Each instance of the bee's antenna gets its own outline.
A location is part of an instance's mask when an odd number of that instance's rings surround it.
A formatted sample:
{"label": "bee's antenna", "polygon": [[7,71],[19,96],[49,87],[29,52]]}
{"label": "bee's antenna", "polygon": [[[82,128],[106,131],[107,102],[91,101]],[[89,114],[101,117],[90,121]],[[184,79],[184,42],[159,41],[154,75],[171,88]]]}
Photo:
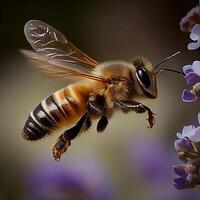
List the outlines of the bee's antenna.
{"label": "bee's antenna", "polygon": [[[171,59],[177,55],[181,53],[181,51],[179,51],[175,53],[164,59],[154,67],[154,70],[160,65],[165,62]],[[169,71],[169,70],[168,69],[168,71]]]}
{"label": "bee's antenna", "polygon": [[159,74],[165,71],[168,71],[181,74],[181,75],[185,75],[183,72],[171,69],[165,68],[163,69],[161,69],[156,72],[156,74]]}

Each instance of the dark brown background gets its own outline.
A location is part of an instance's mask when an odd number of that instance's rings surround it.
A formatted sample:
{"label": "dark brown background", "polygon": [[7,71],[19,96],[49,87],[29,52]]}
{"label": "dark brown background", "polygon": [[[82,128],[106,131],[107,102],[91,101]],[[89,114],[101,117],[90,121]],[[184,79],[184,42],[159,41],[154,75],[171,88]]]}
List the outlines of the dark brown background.
{"label": "dark brown background", "polygon": [[[81,1],[31,1],[23,2],[17,1],[13,2],[9,1],[1,3],[0,10],[0,65],[1,69],[0,78],[1,103],[0,160],[0,199],[17,199],[21,199],[24,189],[24,184],[20,174],[30,165],[36,162],[40,157],[45,156],[51,160],[51,144],[54,140],[54,136],[37,143],[30,143],[23,140],[21,134],[24,122],[29,113],[44,97],[65,86],[66,83],[49,80],[43,77],[28,66],[25,60],[19,52],[21,48],[31,49],[24,37],[23,28],[25,22],[31,19],[38,19],[46,22],[62,32],[77,46],[99,61],[112,60],[116,59],[131,60],[134,56],[143,55],[147,57],[155,64],[170,54],[179,50],[183,53],[173,60],[165,64],[165,66],[180,70],[183,65],[191,63],[199,57],[199,51],[190,52],[185,48],[190,39],[188,35],[179,30],[179,21],[190,9],[196,5],[197,1],[193,0],[168,0],[164,1],[156,0],[149,1],[145,0],[121,1],[112,0],[104,1],[91,1],[87,0]],[[135,181],[135,176],[130,182],[129,171],[125,172],[126,167],[120,159],[123,149],[129,139],[134,137],[134,133],[140,133],[148,137],[162,137],[167,143],[170,151],[174,153],[173,144],[176,132],[181,130],[184,124],[190,124],[199,111],[199,102],[186,104],[181,101],[181,93],[183,88],[188,87],[183,78],[175,74],[167,73],[160,75],[158,82],[159,95],[158,100],[144,101],[157,115],[157,122],[153,129],[147,129],[146,115],[125,114],[117,113],[110,122],[108,129],[101,135],[97,135],[94,127],[86,134],[75,141],[68,155],[62,159],[75,158],[85,154],[93,155],[104,163],[111,173],[116,190],[116,199],[144,199],[153,200],[146,190],[142,190],[141,184]],[[169,187],[173,184],[169,181]]]}

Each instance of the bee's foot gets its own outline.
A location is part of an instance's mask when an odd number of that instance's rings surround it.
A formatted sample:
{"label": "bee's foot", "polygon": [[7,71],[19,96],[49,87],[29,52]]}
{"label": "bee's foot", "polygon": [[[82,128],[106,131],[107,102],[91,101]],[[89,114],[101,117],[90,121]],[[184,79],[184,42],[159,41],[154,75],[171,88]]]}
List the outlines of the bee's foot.
{"label": "bee's foot", "polygon": [[58,139],[56,143],[53,145],[52,151],[54,159],[54,160],[59,161],[62,154],[64,154],[67,150],[68,148],[71,144],[70,140],[66,140],[62,139],[60,140]]}
{"label": "bee's foot", "polygon": [[155,123],[155,119],[154,115],[155,115],[152,111],[148,111],[148,119],[147,119],[149,123],[149,124],[148,128],[152,128],[153,127]]}

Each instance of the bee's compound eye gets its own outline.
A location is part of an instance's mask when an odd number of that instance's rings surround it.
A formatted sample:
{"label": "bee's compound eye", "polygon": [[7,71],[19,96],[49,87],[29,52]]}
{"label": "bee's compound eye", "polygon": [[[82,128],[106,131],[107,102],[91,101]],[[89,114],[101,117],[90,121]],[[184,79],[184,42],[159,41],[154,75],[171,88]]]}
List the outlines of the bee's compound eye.
{"label": "bee's compound eye", "polygon": [[150,78],[148,74],[144,69],[140,68],[138,70],[137,68],[136,74],[139,81],[144,87],[149,88],[151,84]]}

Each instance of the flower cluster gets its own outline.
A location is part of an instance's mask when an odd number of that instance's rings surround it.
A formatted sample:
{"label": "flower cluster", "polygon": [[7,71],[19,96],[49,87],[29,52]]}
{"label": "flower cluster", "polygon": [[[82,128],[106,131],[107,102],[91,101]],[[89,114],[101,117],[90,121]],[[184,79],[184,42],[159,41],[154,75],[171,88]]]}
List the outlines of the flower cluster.
{"label": "flower cluster", "polygon": [[[181,133],[177,133],[177,137],[180,138],[175,141],[175,148],[179,156],[179,159],[185,162],[185,164],[179,165],[174,167],[174,174],[175,172],[176,176],[174,179],[174,185],[177,189],[181,190],[187,188],[192,188],[200,184],[200,126],[199,126],[195,128],[195,127],[191,125],[189,126],[184,126],[182,131],[182,135]],[[199,124],[200,122],[200,112],[198,116]]]}
{"label": "flower cluster", "polygon": [[[174,144],[176,151],[179,155],[179,159],[185,162],[184,164],[180,165],[174,167],[174,172],[176,176],[174,179],[174,185],[177,189],[181,190],[187,188],[194,188],[195,186],[200,184],[200,126],[196,127],[191,125],[189,126],[184,126],[182,132],[183,133],[177,133],[177,137],[180,138],[176,140]],[[197,6],[189,11],[185,17],[181,19],[180,26],[181,30],[185,32],[190,32],[190,39],[194,42],[190,42],[187,46],[188,50],[197,50],[200,46],[200,6]],[[188,84],[192,85],[192,89],[184,89],[182,93],[182,100],[185,102],[192,102],[200,98],[200,61],[194,61],[192,65],[186,65],[182,68],[185,75],[185,79]],[[200,123],[200,112],[198,117],[199,125]]]}
{"label": "flower cluster", "polygon": [[[194,42],[190,42],[187,47],[190,50],[195,50],[199,48],[200,46],[200,9],[199,5],[188,12],[186,16],[181,20],[180,25],[181,30],[185,32],[190,32],[190,39]],[[192,90],[184,89],[182,95],[182,100],[185,102],[192,102],[196,100],[200,97],[200,61],[194,61],[192,65],[186,65],[183,67],[183,71],[185,75],[186,82],[193,85],[193,86]]]}
{"label": "flower cluster", "polygon": [[194,61],[192,65],[186,65],[183,67],[183,71],[185,75],[186,82],[189,84],[193,85],[193,89],[192,90],[184,89],[182,95],[182,100],[185,102],[192,102],[196,100],[200,97],[200,61]]}

